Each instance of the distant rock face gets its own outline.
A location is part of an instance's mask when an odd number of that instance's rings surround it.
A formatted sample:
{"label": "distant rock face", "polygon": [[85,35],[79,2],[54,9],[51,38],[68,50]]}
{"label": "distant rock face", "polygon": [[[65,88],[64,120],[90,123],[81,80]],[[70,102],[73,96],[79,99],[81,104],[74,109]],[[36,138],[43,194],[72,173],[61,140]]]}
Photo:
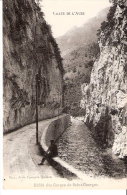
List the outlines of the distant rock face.
{"label": "distant rock face", "polygon": [[43,13],[41,12],[39,7],[34,0],[5,0],[3,7],[3,14],[4,20],[3,24],[4,46],[4,131],[6,132],[20,127],[35,121],[35,117],[36,113],[35,111],[36,93],[36,85],[35,78],[37,73],[39,73],[39,120],[43,119],[50,118],[57,115],[62,112],[63,96],[63,70],[61,58],[60,54],[59,49],[51,33],[50,26],[47,25],[43,17]]}
{"label": "distant rock face", "polygon": [[99,11],[98,15],[92,18],[90,18],[88,22],[84,23],[84,25],[80,27],[75,27],[73,28],[64,35],[60,37],[57,38],[57,41],[60,47],[62,53],[62,57],[66,59],[68,59],[68,54],[74,51],[75,50],[81,49],[81,47],[84,47],[92,44],[97,42],[97,31],[100,26],[101,22],[105,20],[106,18],[106,16],[109,10],[109,8],[105,8],[107,9],[103,9],[100,13]]}
{"label": "distant rock face", "polygon": [[80,27],[75,27],[68,32],[64,35],[56,39],[58,43],[61,50],[61,54],[63,58],[63,65],[65,72],[64,76],[65,86],[64,95],[65,99],[64,100],[66,107],[66,112],[72,115],[73,116],[80,116],[84,115],[84,109],[81,109],[80,106],[81,94],[81,90],[79,87],[82,83],[91,81],[90,80],[91,70],[94,62],[100,50],[97,41],[97,31],[100,27],[102,22],[106,19],[107,14],[109,10],[109,7],[105,9],[98,13],[98,15],[90,19],[82,26]]}
{"label": "distant rock face", "polygon": [[[92,70],[90,84],[85,84],[81,85],[83,97],[81,101],[81,107],[85,108],[86,112],[85,118],[85,122],[96,132],[96,138],[99,144],[112,148],[113,153],[117,155],[121,158],[127,157],[127,2],[124,0],[115,0],[112,8],[110,9],[108,17],[110,18],[105,24],[105,28],[101,29],[99,44],[100,46],[100,57],[95,62]],[[113,17],[111,12],[113,9]]]}

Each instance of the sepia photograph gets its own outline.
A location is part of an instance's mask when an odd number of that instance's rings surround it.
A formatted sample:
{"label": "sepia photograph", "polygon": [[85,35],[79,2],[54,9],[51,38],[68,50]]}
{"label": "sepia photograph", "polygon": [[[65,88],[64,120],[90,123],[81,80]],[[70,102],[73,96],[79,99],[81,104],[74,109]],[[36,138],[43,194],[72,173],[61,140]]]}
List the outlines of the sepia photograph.
{"label": "sepia photograph", "polygon": [[93,189],[106,189],[123,190],[127,189],[127,0],[4,0],[3,3],[3,92],[3,189],[10,189]]}

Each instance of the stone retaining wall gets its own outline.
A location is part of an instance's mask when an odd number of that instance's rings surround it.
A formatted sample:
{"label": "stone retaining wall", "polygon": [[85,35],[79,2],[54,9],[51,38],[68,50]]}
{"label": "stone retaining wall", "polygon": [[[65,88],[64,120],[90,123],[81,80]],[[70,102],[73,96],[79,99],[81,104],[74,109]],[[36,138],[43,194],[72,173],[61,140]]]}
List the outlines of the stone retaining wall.
{"label": "stone retaining wall", "polygon": [[46,146],[49,146],[50,142],[50,140],[55,140],[69,127],[70,123],[70,116],[68,115],[63,115],[65,116],[61,116],[50,123],[50,124],[46,129],[45,136],[43,137],[42,135],[42,140],[40,141],[45,142]]}
{"label": "stone retaining wall", "polygon": [[[63,115],[58,118],[58,117],[52,121],[51,122],[49,125],[48,124],[44,130],[43,130],[41,138],[40,145],[44,151],[47,151],[48,148],[50,143],[50,140],[55,140],[69,127],[71,123],[70,116],[68,115]],[[74,178],[78,178],[83,179],[83,176],[81,172],[77,170],[73,167],[58,157],[54,157],[52,161],[52,165],[62,176],[63,177],[70,179]]]}

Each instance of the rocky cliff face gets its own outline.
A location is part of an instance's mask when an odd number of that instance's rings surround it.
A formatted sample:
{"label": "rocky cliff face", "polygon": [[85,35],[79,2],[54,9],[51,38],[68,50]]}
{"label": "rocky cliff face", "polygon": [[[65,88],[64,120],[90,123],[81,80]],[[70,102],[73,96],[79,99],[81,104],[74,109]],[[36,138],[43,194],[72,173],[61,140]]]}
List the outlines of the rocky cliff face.
{"label": "rocky cliff face", "polygon": [[36,93],[35,86],[36,82],[35,81],[36,74],[39,73],[39,120],[44,119],[52,117],[57,115],[61,112],[62,108],[63,98],[62,94],[63,86],[63,70],[61,58],[59,50],[57,44],[52,36],[50,26],[46,24],[42,13],[39,7],[34,0],[5,0],[3,10],[4,24],[3,30],[4,40],[3,42],[4,46],[4,132],[15,129],[27,124],[35,121],[35,97]]}
{"label": "rocky cliff face", "polygon": [[85,118],[85,122],[96,132],[96,138],[99,144],[104,146],[111,147],[114,154],[118,155],[120,158],[124,158],[127,154],[127,4],[126,0],[115,0],[110,10],[106,21],[102,25],[99,35],[100,56],[99,57],[94,64],[91,75],[91,79],[89,84],[84,83],[82,86],[82,90],[83,96],[81,103],[81,107],[85,108],[86,112]]}

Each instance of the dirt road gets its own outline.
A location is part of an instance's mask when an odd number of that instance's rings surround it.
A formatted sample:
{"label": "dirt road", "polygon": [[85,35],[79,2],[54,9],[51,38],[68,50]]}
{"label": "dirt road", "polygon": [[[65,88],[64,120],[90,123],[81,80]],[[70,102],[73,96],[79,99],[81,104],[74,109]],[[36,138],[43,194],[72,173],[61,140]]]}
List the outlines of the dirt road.
{"label": "dirt road", "polygon": [[[37,164],[41,162],[42,157],[36,144],[35,134],[35,130],[36,128],[35,124],[31,124],[31,125],[26,126],[14,132],[4,135],[3,141],[4,141],[3,147],[4,147],[3,157],[4,163],[4,178],[8,177],[12,178],[13,177],[22,177],[20,178],[26,177],[24,178],[31,177],[39,177],[46,178],[59,177],[59,176],[55,169],[53,168],[48,164],[42,165],[44,166],[40,166]],[[39,123],[39,134],[40,136],[41,132],[52,119],[51,119],[40,122]]]}

